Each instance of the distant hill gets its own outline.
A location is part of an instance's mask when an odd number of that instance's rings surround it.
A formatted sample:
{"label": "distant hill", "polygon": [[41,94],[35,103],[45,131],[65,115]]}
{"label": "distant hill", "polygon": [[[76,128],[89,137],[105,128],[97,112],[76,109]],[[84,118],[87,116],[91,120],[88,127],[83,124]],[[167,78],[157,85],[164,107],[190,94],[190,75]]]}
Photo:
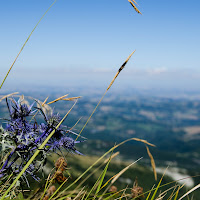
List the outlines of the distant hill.
{"label": "distant hill", "polygon": [[[120,96],[116,93],[112,93],[107,95],[86,127],[82,134],[89,139],[85,142],[77,145],[77,148],[86,155],[90,155],[94,156],[101,155],[115,144],[129,138],[134,137],[145,139],[157,146],[150,149],[156,161],[157,167],[166,167],[168,166],[186,170],[186,174],[193,176],[200,174],[200,148],[199,144],[200,140],[200,100],[193,98],[173,98],[127,93]],[[71,112],[64,124],[71,127],[75,124],[80,117],[83,118],[73,130],[78,133],[93,110],[100,99],[102,93],[97,91],[91,92],[87,96],[80,99],[75,107]],[[129,142],[119,148],[121,160],[133,160],[139,157],[145,157],[140,163],[144,166],[149,166],[150,162],[144,145],[138,142]],[[43,100],[50,95],[49,101],[65,94],[53,89],[49,95],[48,90],[42,92],[34,92],[34,97]],[[62,101],[54,104],[54,112],[59,113],[62,117],[69,109],[73,102]],[[0,102],[0,117],[4,118],[8,117],[7,109],[5,102]],[[80,96],[75,91],[70,96]],[[194,178],[195,183],[199,183],[200,179]],[[28,92],[24,95],[30,95]]]}

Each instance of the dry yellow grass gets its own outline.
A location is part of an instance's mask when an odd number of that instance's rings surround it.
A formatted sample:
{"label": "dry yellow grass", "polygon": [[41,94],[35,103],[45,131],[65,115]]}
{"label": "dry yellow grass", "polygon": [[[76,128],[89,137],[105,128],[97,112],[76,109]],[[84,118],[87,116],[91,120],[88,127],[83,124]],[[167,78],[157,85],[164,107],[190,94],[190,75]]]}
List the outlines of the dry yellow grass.
{"label": "dry yellow grass", "polygon": [[80,96],[76,97],[72,97],[64,99],[62,99],[60,100],[71,101],[76,100],[82,97]]}
{"label": "dry yellow grass", "polygon": [[151,154],[149,149],[148,146],[146,146],[147,152],[149,156],[151,161],[151,165],[154,173],[155,180],[157,180],[157,178],[156,167],[155,162],[153,158],[152,154]]}
{"label": "dry yellow grass", "polygon": [[0,100],[0,102],[6,98],[7,98],[14,95],[18,94],[18,92],[16,92],[3,96]]}
{"label": "dry yellow grass", "polygon": [[[136,6],[137,5],[138,5],[135,0],[128,0],[135,10],[137,12],[140,14],[142,14]],[[135,4],[136,4],[136,5],[135,6]]]}
{"label": "dry yellow grass", "polygon": [[63,99],[69,95],[67,94],[65,95],[60,97],[46,104],[48,104],[48,105],[56,102]]}

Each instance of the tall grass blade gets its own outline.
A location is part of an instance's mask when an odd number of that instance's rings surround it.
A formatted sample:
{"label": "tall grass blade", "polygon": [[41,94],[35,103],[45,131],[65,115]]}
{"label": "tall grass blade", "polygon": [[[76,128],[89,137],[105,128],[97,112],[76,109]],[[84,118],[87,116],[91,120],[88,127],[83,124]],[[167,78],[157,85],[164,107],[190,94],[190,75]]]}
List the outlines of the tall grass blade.
{"label": "tall grass blade", "polygon": [[[177,200],[179,192],[185,185],[184,183],[182,186],[179,186],[175,194],[174,195],[174,200]],[[173,198],[169,199],[171,200]],[[173,197],[173,196],[172,195],[172,197]]]}
{"label": "tall grass blade", "polygon": [[14,95],[18,94],[20,92],[16,92],[3,96],[0,100],[0,102],[6,98],[7,98]]}
{"label": "tall grass blade", "polygon": [[80,196],[83,194],[84,197],[85,195],[85,190],[84,192],[85,187],[84,186],[81,190],[80,192],[79,190],[79,192],[75,198],[72,200],[80,200]]}
{"label": "tall grass blade", "polygon": [[[112,194],[109,196],[103,199],[105,200],[112,199],[112,197],[113,197],[122,192],[124,192],[128,189],[126,188],[124,189],[123,189],[113,194]],[[103,197],[105,195],[102,195],[102,199]]]}
{"label": "tall grass blade", "polygon": [[151,200],[154,200],[158,190],[161,184],[163,178],[167,169],[166,169],[158,184],[152,196]]}
{"label": "tall grass blade", "polygon": [[136,6],[135,4],[137,4],[135,0],[128,0],[131,5],[132,5],[136,12],[139,12],[137,13],[142,14]]}
{"label": "tall grass blade", "polygon": [[174,200],[177,200],[180,189],[180,185],[177,191],[176,192],[176,196],[175,194]]}
{"label": "tall grass blade", "polygon": [[[60,169],[63,163],[63,161],[62,161],[59,167],[55,172],[52,178],[50,179],[52,180],[47,179],[47,182],[46,182],[44,191],[42,197],[39,199],[42,200],[44,195],[45,195],[46,192],[49,188],[51,184],[55,179],[57,173]],[[66,178],[64,182],[67,182],[65,181],[69,179],[67,178]]]}
{"label": "tall grass blade", "polygon": [[109,159],[109,161],[106,165],[103,171],[92,188],[89,192],[86,198],[84,199],[87,200],[90,195],[96,186],[97,186],[96,192],[94,198],[93,199],[97,198],[96,197],[96,196],[100,190],[100,188],[102,184],[108,168],[109,164],[111,160],[111,156]]}
{"label": "tall grass blade", "polygon": [[81,200],[85,200],[84,199],[87,193],[87,190],[82,197]]}
{"label": "tall grass blade", "polygon": [[103,183],[103,181],[105,177],[107,170],[111,160],[111,156],[104,170],[101,178],[98,186],[96,191],[95,196],[96,198],[96,196],[101,189],[101,187]]}
{"label": "tall grass blade", "polygon": [[137,138],[133,138],[133,140],[141,142],[150,146],[155,147],[155,145],[148,142],[148,141],[141,139]]}
{"label": "tall grass blade", "polygon": [[[82,185],[83,185],[84,182],[90,177],[99,169],[105,164],[110,161],[108,160],[111,158],[112,159],[120,153],[118,152],[116,152],[116,153],[112,155],[109,159],[107,159],[96,169],[91,172],[79,185],[75,188],[71,194],[71,195],[74,194],[75,191]],[[52,196],[52,197],[56,195],[55,194],[59,191],[56,191]]]}
{"label": "tall grass blade", "polygon": [[[169,182],[165,184],[161,185],[160,186],[159,188],[165,187],[166,186],[177,182],[178,181],[184,180],[188,178],[192,178],[199,177],[200,175],[195,175],[197,176],[191,176],[184,178]],[[146,194],[156,190],[156,188],[152,188],[152,189],[145,192],[142,194]],[[183,187],[182,185],[181,187]]]}
{"label": "tall grass blade", "polygon": [[48,104],[48,105],[56,102],[63,99],[64,98],[68,96],[68,94],[65,95],[60,97],[46,104]]}
{"label": "tall grass blade", "polygon": [[48,188],[48,185],[50,181],[49,181],[51,176],[51,172],[48,176],[47,180],[45,184],[43,195],[41,196],[40,200],[43,199],[44,196]]}
{"label": "tall grass blade", "polygon": [[90,116],[89,117],[88,119],[79,133],[79,134],[76,139],[76,141],[81,134],[84,129],[95,112],[101,102],[105,96],[107,92],[113,84],[119,74],[124,68],[127,63],[135,51],[133,51],[122,65],[119,69],[118,71],[111,82],[107,89],[100,100]]}
{"label": "tall grass blade", "polygon": [[149,146],[146,146],[147,152],[149,156],[151,161],[151,165],[154,173],[155,180],[157,181],[157,178],[156,167],[154,159],[148,147]]}
{"label": "tall grass blade", "polygon": [[151,192],[154,188],[155,185],[154,184],[151,190],[150,190],[148,195],[146,199],[147,200],[150,198]]}
{"label": "tall grass blade", "polygon": [[1,89],[4,83],[13,67],[16,61],[24,48],[26,44],[30,38],[34,31],[37,27],[41,21],[50,9],[56,2],[58,0],[55,0],[51,5],[40,19],[36,25],[33,29],[29,36],[28,37],[20,50],[11,66],[6,75],[3,81],[0,86],[0,90]]}
{"label": "tall grass blade", "polygon": [[[82,184],[83,186],[83,183],[87,180],[94,174],[105,164],[110,160],[108,159],[106,159],[101,165],[94,170],[82,181],[81,182],[75,189],[75,190],[78,189]],[[118,152],[114,153],[111,157],[111,159],[112,159],[118,155],[120,153]]]}
{"label": "tall grass blade", "polygon": [[107,89],[107,91],[110,89],[116,79],[120,73],[124,68],[127,63],[131,57],[135,52],[137,50],[134,50],[129,56],[119,69],[115,76],[114,77]]}
{"label": "tall grass blade", "polygon": [[[186,185],[184,183],[182,186],[174,185],[177,187],[174,187],[174,189],[172,193],[168,199],[168,200],[172,200],[173,197],[176,197],[177,194],[177,198],[180,190],[181,189]],[[178,186],[178,190],[177,188]],[[176,189],[177,189],[177,190],[176,191]]]}
{"label": "tall grass blade", "polygon": [[[135,140],[135,138],[132,138],[128,139],[116,145],[110,149],[103,155],[94,163],[82,174],[71,184],[63,190],[60,194],[61,195],[62,193],[70,188],[76,183],[89,171],[100,161],[107,155],[115,149],[127,142],[130,141]],[[62,200],[65,198],[61,198],[58,200]]]}
{"label": "tall grass blade", "polygon": [[178,199],[181,200],[189,194],[196,190],[196,189],[200,188],[200,184],[197,185],[190,190],[180,198]]}
{"label": "tall grass blade", "polygon": [[170,200],[173,195],[175,191],[178,186],[176,185],[173,186],[165,190],[161,193],[159,194],[158,198],[160,198],[166,195],[167,193],[168,192],[173,189],[172,193],[168,199],[169,200]]}
{"label": "tall grass blade", "polygon": [[123,169],[117,174],[111,182],[111,184],[114,184],[119,177],[124,173],[133,165],[142,159],[144,157],[142,157],[138,159]]}
{"label": "tall grass blade", "polygon": [[126,193],[125,193],[128,188],[128,185],[123,192],[120,198],[119,197],[120,200],[123,199],[124,196],[127,200],[126,195],[127,197]]}
{"label": "tall grass blade", "polygon": [[[107,192],[111,185],[113,185],[121,175],[127,171],[132,165],[136,163],[140,160],[142,159],[142,157],[140,158],[123,169],[118,173],[110,179],[103,185],[101,189],[103,189],[111,180],[111,182],[104,192],[102,193],[105,194]],[[100,198],[101,200],[101,197]]]}
{"label": "tall grass blade", "polygon": [[68,180],[67,178],[58,188],[49,199],[49,200],[53,198],[59,191]]}
{"label": "tall grass blade", "polygon": [[61,100],[69,101],[73,101],[82,97],[80,96],[76,97],[72,97],[63,99]]}

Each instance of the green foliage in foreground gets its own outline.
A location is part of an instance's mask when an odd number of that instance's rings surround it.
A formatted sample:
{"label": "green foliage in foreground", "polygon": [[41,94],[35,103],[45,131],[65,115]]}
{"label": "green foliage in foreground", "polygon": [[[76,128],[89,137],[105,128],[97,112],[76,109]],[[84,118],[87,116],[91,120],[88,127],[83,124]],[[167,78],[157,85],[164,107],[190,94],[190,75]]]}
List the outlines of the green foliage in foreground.
{"label": "green foliage in foreground", "polygon": [[[58,157],[57,155],[53,155],[49,158],[48,169],[52,169],[51,174],[47,180],[37,186],[36,186],[34,181],[31,185],[32,193],[24,191],[24,196],[20,192],[17,197],[5,198],[6,199],[27,199],[25,200],[34,199],[45,199],[51,186],[55,186],[55,190],[46,199],[110,199],[134,199],[133,196],[139,191],[140,198],[134,198],[137,199],[151,200],[160,199],[170,199],[174,200],[179,199],[186,193],[186,189],[166,176],[158,175],[159,181],[155,183],[152,171],[145,167],[135,164],[125,171],[123,171],[129,163],[120,161],[116,159],[114,153],[114,157],[110,156],[106,161],[101,159],[100,160],[96,157],[78,156],[68,156],[68,162],[67,167],[63,173],[63,176],[68,178],[59,182],[56,177],[55,172],[60,170],[53,169],[55,161]],[[117,192],[110,191],[112,184],[118,188]],[[119,172],[123,172],[114,183],[114,179]],[[95,167],[93,164],[97,159],[99,161]],[[194,196],[192,200],[198,200],[198,196]],[[92,166],[94,169],[90,171],[86,170]],[[192,195],[191,193],[186,199],[191,199]],[[127,183],[126,181],[130,180],[133,182]],[[74,185],[74,183],[78,178],[79,180]],[[136,175],[137,177],[137,181],[135,181]],[[83,172],[87,171],[87,173]]]}

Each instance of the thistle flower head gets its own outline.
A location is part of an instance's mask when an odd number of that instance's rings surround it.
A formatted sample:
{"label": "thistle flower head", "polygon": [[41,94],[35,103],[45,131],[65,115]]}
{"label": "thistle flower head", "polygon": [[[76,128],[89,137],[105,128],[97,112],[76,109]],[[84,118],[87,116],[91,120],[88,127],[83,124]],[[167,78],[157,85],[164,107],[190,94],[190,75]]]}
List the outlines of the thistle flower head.
{"label": "thistle flower head", "polygon": [[[17,102],[13,97],[10,102],[6,99],[8,110],[10,115],[10,119],[8,119],[5,129],[1,128],[0,133],[0,150],[5,152],[4,157],[6,156],[6,160],[0,161],[0,166],[2,166],[0,170],[0,178],[4,177],[10,173],[17,174],[21,172],[25,165],[48,136],[53,130],[55,131],[54,135],[48,141],[44,148],[40,153],[39,160],[34,160],[25,172],[22,177],[23,181],[27,182],[27,186],[28,184],[27,178],[28,175],[38,181],[37,172],[44,166],[46,162],[47,153],[65,150],[73,153],[82,154],[75,149],[75,144],[81,141],[75,141],[73,138],[66,134],[66,132],[72,132],[71,130],[67,130],[67,126],[63,126],[61,125],[58,129],[57,126],[61,119],[59,114],[54,114],[53,111],[50,115],[46,115],[41,106],[33,110],[34,103],[30,106],[20,99]],[[29,117],[38,109],[42,114],[44,118],[44,123],[37,123],[35,115],[33,120],[28,121]],[[61,171],[65,169],[68,163],[63,162]]]}
{"label": "thistle flower head", "polygon": [[[50,149],[50,150],[54,151],[63,149],[66,150],[71,153],[75,153],[81,155],[83,155],[78,151],[76,150],[75,145],[76,143],[80,143],[82,141],[75,141],[73,138],[69,137],[63,135],[59,140],[58,139],[57,141],[55,137],[52,137],[49,141],[48,145],[51,146]],[[55,134],[56,136],[56,133]]]}
{"label": "thistle flower head", "polygon": [[61,120],[61,118],[59,114],[54,114],[52,113],[51,115],[47,117],[47,124],[51,127],[56,127],[59,123]]}
{"label": "thistle flower head", "polygon": [[8,99],[6,98],[7,105],[10,115],[11,119],[14,120],[20,118],[24,118],[30,115],[31,114],[32,106],[33,108],[34,103],[30,106],[29,106],[20,99],[17,101],[13,98],[10,103],[8,103]]}

